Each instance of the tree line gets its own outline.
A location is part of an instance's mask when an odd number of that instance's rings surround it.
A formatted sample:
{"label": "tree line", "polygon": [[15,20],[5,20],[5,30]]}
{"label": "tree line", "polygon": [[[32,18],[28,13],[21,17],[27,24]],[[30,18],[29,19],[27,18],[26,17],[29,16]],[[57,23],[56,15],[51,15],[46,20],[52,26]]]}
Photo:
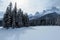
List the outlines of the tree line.
{"label": "tree line", "polygon": [[49,13],[36,19],[33,19],[28,22],[30,22],[30,26],[46,26],[44,25],[48,26],[50,25],[54,26],[52,25],[60,26],[60,14],[56,13],[58,12],[52,12],[54,13]]}
{"label": "tree line", "polygon": [[12,4],[11,1],[7,8],[3,18],[3,27],[8,29],[8,28],[12,27],[10,28],[18,28],[26,26],[27,28],[29,25],[29,19],[27,13],[24,14],[22,10],[21,11],[21,7],[17,12],[16,2],[14,8],[12,10]]}

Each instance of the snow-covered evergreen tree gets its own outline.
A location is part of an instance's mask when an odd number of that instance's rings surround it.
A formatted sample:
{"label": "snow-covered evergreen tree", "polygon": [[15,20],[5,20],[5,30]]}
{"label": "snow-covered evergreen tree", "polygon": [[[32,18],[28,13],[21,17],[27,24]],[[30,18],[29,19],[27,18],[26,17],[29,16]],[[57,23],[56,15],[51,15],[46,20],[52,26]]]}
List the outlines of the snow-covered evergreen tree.
{"label": "snow-covered evergreen tree", "polygon": [[12,3],[10,1],[9,10],[9,16],[8,14],[9,21],[8,19],[9,23],[9,27],[12,27]]}
{"label": "snow-covered evergreen tree", "polygon": [[15,2],[15,6],[12,12],[12,28],[18,27],[16,26],[17,22],[16,24],[17,14],[17,9],[16,4]]}
{"label": "snow-covered evergreen tree", "polygon": [[[22,27],[23,25],[22,18],[23,20],[23,12],[20,8],[18,12],[18,13],[17,17],[18,15],[17,19],[18,17],[17,21],[18,21],[18,27]],[[19,19],[20,20],[18,20],[18,19]]]}
{"label": "snow-covered evergreen tree", "polygon": [[25,13],[24,18],[24,26],[29,26],[29,19],[27,13]]}
{"label": "snow-covered evergreen tree", "polygon": [[8,18],[9,12],[9,7],[7,7],[6,12],[4,15],[3,22],[3,26],[4,28],[8,28],[8,24],[9,24],[8,20],[10,19]]}
{"label": "snow-covered evergreen tree", "polygon": [[12,26],[11,14],[12,8],[12,3],[10,3],[10,4],[7,8],[6,12],[3,19],[3,23],[4,27],[8,28]]}

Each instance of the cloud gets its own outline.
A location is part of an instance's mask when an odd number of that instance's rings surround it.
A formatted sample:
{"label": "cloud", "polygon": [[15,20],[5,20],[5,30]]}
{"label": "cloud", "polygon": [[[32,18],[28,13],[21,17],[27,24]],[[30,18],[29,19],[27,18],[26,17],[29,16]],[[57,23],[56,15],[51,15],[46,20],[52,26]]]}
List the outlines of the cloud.
{"label": "cloud", "polygon": [[19,3],[17,3],[18,7],[20,7],[25,11],[29,13],[35,13],[36,11],[40,11],[39,12],[44,9],[48,7],[50,7],[55,6],[60,7],[60,0],[28,0],[28,4],[20,5],[20,2],[18,2],[19,1],[21,0],[0,0],[0,10],[6,10],[6,8],[9,4],[10,1],[12,1],[14,5],[14,1],[16,1]]}

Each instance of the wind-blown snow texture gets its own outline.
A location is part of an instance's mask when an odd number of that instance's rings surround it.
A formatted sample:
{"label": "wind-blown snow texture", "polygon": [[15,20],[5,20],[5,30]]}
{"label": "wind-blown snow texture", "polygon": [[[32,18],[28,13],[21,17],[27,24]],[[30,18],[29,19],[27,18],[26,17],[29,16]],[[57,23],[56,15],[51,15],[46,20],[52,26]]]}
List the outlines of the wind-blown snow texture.
{"label": "wind-blown snow texture", "polygon": [[9,30],[3,29],[1,27],[0,32],[0,40],[60,40],[60,27],[58,26],[35,26],[37,27],[32,27],[24,28],[26,27],[22,28],[12,29],[7,29]]}

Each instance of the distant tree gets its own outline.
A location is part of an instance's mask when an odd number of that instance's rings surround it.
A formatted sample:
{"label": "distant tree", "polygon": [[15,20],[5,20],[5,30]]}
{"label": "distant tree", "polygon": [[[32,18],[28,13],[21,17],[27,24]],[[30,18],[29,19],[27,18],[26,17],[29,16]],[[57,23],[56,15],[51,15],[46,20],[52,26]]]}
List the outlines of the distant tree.
{"label": "distant tree", "polygon": [[56,25],[60,25],[60,14],[57,18],[56,23]]}

